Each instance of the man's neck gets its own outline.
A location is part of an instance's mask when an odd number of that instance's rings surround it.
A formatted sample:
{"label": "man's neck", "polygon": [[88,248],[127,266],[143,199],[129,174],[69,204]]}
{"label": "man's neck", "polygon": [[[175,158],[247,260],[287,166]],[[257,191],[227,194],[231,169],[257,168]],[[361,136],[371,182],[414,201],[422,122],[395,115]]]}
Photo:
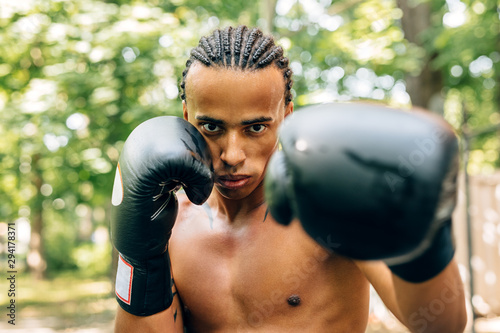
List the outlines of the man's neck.
{"label": "man's neck", "polygon": [[265,204],[263,184],[260,184],[249,196],[239,199],[230,199],[222,196],[215,188],[210,199],[210,206],[215,209],[216,209],[218,214],[224,215],[228,222],[228,223],[232,223],[240,221],[248,221],[251,216],[260,213],[260,210],[265,210],[266,205]]}

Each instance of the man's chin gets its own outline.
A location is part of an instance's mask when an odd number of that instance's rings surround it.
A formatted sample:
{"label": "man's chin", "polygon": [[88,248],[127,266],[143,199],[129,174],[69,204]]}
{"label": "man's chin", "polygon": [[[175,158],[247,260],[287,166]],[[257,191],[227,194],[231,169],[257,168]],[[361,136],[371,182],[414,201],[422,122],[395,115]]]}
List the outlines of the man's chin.
{"label": "man's chin", "polygon": [[253,189],[248,187],[236,189],[229,189],[225,187],[218,185],[215,186],[215,187],[218,193],[223,197],[230,200],[240,200],[244,199],[250,195],[253,191]]}
{"label": "man's chin", "polygon": [[236,189],[234,189],[228,188],[218,184],[215,184],[215,187],[218,193],[223,197],[230,200],[241,200],[246,198],[250,196],[256,191],[263,191],[263,187],[261,182],[258,186],[252,185],[246,186]]}
{"label": "man's chin", "polygon": [[236,190],[232,189],[228,189],[222,186],[218,186],[216,185],[215,187],[218,193],[223,197],[227,199],[234,200],[239,200],[243,199],[248,196],[248,191],[244,191],[244,189],[240,189]]}

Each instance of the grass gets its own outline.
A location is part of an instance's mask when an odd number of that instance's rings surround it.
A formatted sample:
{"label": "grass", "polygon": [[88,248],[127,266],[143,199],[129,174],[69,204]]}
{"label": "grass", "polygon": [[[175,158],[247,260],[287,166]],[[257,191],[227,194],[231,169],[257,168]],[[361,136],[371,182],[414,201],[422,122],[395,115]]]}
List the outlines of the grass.
{"label": "grass", "polygon": [[[116,312],[116,302],[112,293],[112,285],[109,279],[105,277],[93,279],[83,278],[74,275],[66,274],[52,279],[36,281],[25,275],[16,276],[16,294],[14,298],[16,306],[16,327],[23,326],[23,322],[36,320],[45,327],[60,329],[71,327],[85,326],[112,321]],[[3,318],[7,318],[8,309],[5,308],[11,300],[8,296],[9,282],[5,277],[0,280],[0,308],[4,309],[0,313]],[[7,322],[8,319],[2,319],[2,324]]]}

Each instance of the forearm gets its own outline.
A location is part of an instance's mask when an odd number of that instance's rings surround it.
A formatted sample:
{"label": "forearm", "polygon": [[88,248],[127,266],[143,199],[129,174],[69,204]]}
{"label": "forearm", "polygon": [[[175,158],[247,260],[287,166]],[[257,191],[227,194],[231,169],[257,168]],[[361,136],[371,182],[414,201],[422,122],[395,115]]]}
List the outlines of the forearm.
{"label": "forearm", "polygon": [[150,316],[135,316],[125,311],[120,307],[118,307],[115,324],[115,333],[131,333],[135,332],[154,333],[164,333],[177,332],[175,329],[175,324],[173,318],[173,309],[171,307],[163,311]]}
{"label": "forearm", "polygon": [[438,332],[451,332],[455,333],[462,332],[466,322],[465,301],[463,287],[456,263],[453,259],[442,272],[430,280],[419,283],[411,283],[403,280],[391,272],[387,265],[381,261],[355,261],[358,266],[373,286],[389,310],[407,327],[413,332],[417,333]]}
{"label": "forearm", "polygon": [[418,257],[408,262],[390,266],[397,304],[401,312],[403,321],[414,332],[462,332],[466,321],[464,296],[462,283],[454,256],[455,251],[451,227],[451,220],[437,231],[430,246]]}
{"label": "forearm", "polygon": [[115,323],[115,333],[133,333],[137,332],[156,333],[183,333],[184,328],[181,303],[175,287],[173,284],[172,291],[174,295],[172,305],[165,310],[149,316],[136,316],[127,312],[120,307],[118,307]]}
{"label": "forearm", "polygon": [[450,332],[463,332],[466,322],[466,316],[464,292],[462,283],[455,260],[452,260],[442,272],[433,278],[427,281],[419,283],[411,283],[403,280],[392,273],[392,277],[395,299],[401,316],[400,320],[413,332],[438,332],[443,333]]}

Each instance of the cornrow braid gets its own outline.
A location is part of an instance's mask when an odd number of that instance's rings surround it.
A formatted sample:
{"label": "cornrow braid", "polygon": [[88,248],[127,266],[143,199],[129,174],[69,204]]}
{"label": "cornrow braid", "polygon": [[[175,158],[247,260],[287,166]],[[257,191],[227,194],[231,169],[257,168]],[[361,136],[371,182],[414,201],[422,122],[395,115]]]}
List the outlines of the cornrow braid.
{"label": "cornrow braid", "polygon": [[247,30],[247,26],[242,25],[237,28],[235,33],[234,36],[233,48],[234,56],[234,64],[238,66],[240,62],[241,46],[243,39],[243,35],[246,30]]}
{"label": "cornrow braid", "polygon": [[248,35],[246,39],[246,43],[243,54],[242,65],[241,67],[244,68],[246,67],[251,54],[252,50],[254,47],[256,41],[261,35],[262,37],[262,32],[257,28],[253,28]]}
{"label": "cornrow braid", "polygon": [[200,45],[208,56],[209,56],[210,59],[215,60],[216,58],[216,56],[212,47],[209,43],[205,37],[203,37],[200,41]]}
{"label": "cornrow braid", "polygon": [[231,49],[230,45],[231,41],[231,35],[232,27],[228,27],[223,31],[222,38],[223,48],[225,57],[224,58],[225,64],[226,66],[231,65],[232,58],[231,55]]}
{"label": "cornrow braid", "polygon": [[284,80],[285,93],[285,106],[289,104],[292,100],[291,89],[293,85],[292,75],[292,71],[289,66],[289,60],[284,56],[284,52],[281,46],[276,45],[274,39],[271,35],[264,35],[261,30],[257,28],[249,29],[243,25],[234,28],[230,26],[222,30],[214,30],[212,34],[201,38],[197,47],[192,50],[189,58],[186,63],[186,67],[182,74],[182,80],[180,84],[181,92],[181,99],[186,101],[186,80],[189,69],[192,64],[197,61],[205,66],[210,67],[238,68],[242,70],[256,70],[270,66],[274,64],[277,68],[281,70]]}
{"label": "cornrow braid", "polygon": [[[257,67],[259,68],[264,67],[269,63],[275,59],[280,58],[285,59],[287,58],[282,58],[283,54],[283,50],[281,46],[276,46],[278,47],[269,47],[267,51],[260,57],[261,60],[257,62]],[[280,61],[278,61],[277,64],[280,69],[282,69],[281,64],[280,66]]]}
{"label": "cornrow braid", "polygon": [[207,66],[210,66],[211,62],[209,58],[205,55],[199,47],[197,47],[191,51],[191,56],[199,60],[204,64]]}
{"label": "cornrow braid", "polygon": [[213,36],[214,43],[215,47],[215,54],[217,59],[221,59],[222,58],[221,45],[220,30],[215,30]]}
{"label": "cornrow braid", "polygon": [[265,52],[269,46],[272,39],[270,37],[266,36],[260,43],[260,44],[255,50],[251,57],[251,64],[253,64],[257,62],[257,61],[264,52],[265,54]]}

